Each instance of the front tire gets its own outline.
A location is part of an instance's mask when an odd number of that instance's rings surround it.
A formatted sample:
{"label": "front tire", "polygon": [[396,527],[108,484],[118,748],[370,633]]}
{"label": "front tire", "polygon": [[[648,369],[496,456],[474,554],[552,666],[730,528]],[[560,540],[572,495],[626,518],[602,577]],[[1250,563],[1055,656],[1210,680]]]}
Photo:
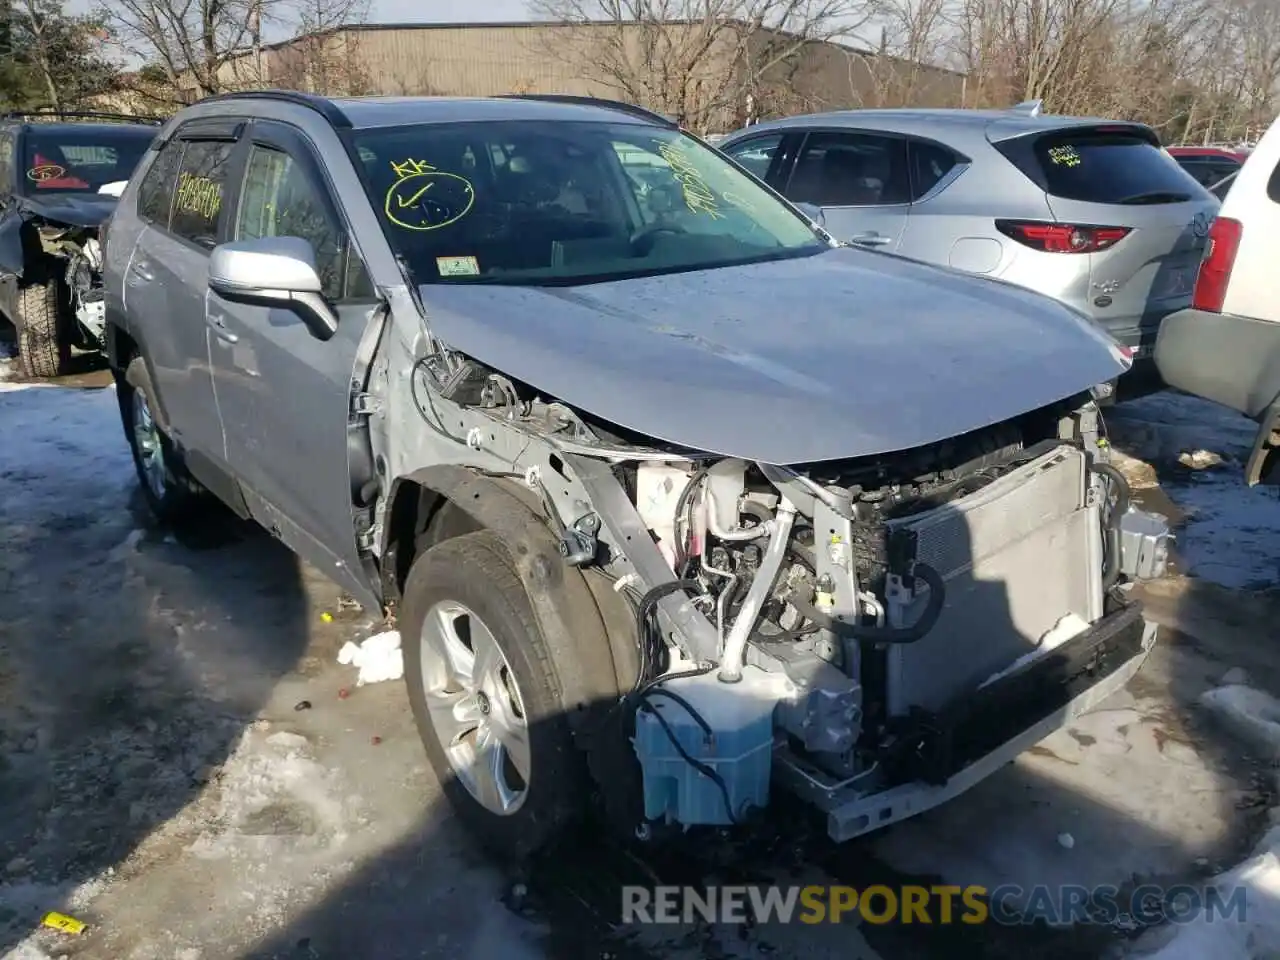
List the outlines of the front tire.
{"label": "front tire", "polygon": [[53,378],[66,371],[70,360],[70,345],[65,332],[63,296],[59,284],[55,279],[42,283],[30,284],[18,290],[17,319],[18,343],[20,366],[24,375],[33,378]]}
{"label": "front tire", "polygon": [[499,538],[485,530],[453,538],[433,547],[415,560],[405,584],[398,617],[410,704],[427,756],[457,815],[481,843],[499,858],[518,862],[544,846],[584,814],[587,796],[584,760],[572,742],[553,662],[553,649],[540,630],[527,595]]}
{"label": "front tire", "polygon": [[174,524],[189,517],[200,503],[202,491],[186,470],[171,442],[156,420],[155,412],[158,408],[147,368],[141,357],[135,357],[129,363],[123,375],[117,378],[117,388],[122,420],[141,488],[151,512],[163,523]]}

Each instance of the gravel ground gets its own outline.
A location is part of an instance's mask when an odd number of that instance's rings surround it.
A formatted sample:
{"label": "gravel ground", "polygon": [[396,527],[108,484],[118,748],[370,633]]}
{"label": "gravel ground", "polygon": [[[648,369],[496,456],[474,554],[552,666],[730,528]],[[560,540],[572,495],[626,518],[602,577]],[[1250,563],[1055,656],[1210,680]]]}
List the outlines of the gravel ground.
{"label": "gravel ground", "polygon": [[[257,529],[226,520],[176,539],[149,524],[137,495],[112,390],[99,372],[54,385],[21,385],[0,359],[0,687],[0,958],[114,960],[375,957],[508,958],[799,956],[829,958],[1090,957],[1128,944],[1130,930],[859,926],[623,928],[618,922],[619,883],[795,882],[1108,883],[1207,876],[1243,858],[1265,827],[1273,790],[1262,749],[1236,739],[1199,700],[1228,677],[1280,692],[1280,658],[1267,643],[1280,608],[1279,500],[1238,482],[1245,425],[1195,400],[1163,394],[1119,407],[1109,418],[1116,448],[1132,453],[1143,500],[1181,523],[1176,573],[1144,591],[1152,614],[1166,626],[1163,641],[1131,688],[946,807],[872,837],[833,849],[800,811],[780,802],[774,827],[725,848],[639,856],[591,837],[556,851],[520,878],[502,874],[475,851],[454,823],[423,757],[398,682],[354,688],[354,670],[334,662],[338,648],[381,627]],[[78,937],[39,928],[40,916],[54,909],[89,924]]]}

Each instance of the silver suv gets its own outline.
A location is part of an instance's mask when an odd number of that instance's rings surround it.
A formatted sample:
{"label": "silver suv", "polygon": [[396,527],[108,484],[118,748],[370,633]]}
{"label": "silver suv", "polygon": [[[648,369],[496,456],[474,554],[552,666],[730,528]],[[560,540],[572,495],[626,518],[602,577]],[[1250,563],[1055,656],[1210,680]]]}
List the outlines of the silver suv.
{"label": "silver suv", "polygon": [[1187,306],[1218,201],[1161,148],[1157,134],[1142,124],[1042,115],[1034,102],[1006,111],[905,109],[848,111],[795,117],[752,126],[725,139],[717,146],[795,202],[819,207],[823,225],[840,240],[1011,282],[1054,297],[1086,313],[1131,352],[1137,367],[1149,368],[1160,320]]}
{"label": "silver suv", "polygon": [[147,500],[162,519],[180,523],[215,500],[263,526],[373,609],[388,609],[402,636],[409,699],[429,758],[462,817],[499,853],[523,855],[591,808],[628,832],[661,837],[663,825],[727,825],[768,804],[771,783],[795,790],[826,813],[838,841],[922,811],[960,792],[1125,682],[1142,663],[1156,631],[1115,586],[1161,572],[1168,533],[1158,519],[1130,508],[1124,478],[1107,463],[1091,388],[1126,369],[1118,347],[1077,314],[1037,294],[921,264],[840,247],[769,189],[663,118],[624,104],[566,98],[324,100],[286,92],[216,97],[184,110],[165,127],[120,201],[105,250],[109,339],[124,424]]}

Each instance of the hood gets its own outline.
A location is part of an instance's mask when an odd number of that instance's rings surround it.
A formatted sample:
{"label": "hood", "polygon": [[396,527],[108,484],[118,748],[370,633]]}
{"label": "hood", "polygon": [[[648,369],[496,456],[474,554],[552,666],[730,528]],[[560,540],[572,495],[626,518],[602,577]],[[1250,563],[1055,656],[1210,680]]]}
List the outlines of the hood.
{"label": "hood", "polygon": [[70,226],[97,227],[111,217],[119,198],[110,195],[87,193],[66,193],[23,197],[20,204],[23,208],[46,219]]}
{"label": "hood", "polygon": [[875,252],[836,249],[813,256],[770,263],[568,287],[433,284],[420,288],[432,329],[446,343],[499,371],[611,423],[669,443],[706,452],[779,465],[876,455],[917,447],[990,425],[1063,399],[1120,375],[1128,366],[1113,341],[1079,314],[1048,298],[1006,284]]}

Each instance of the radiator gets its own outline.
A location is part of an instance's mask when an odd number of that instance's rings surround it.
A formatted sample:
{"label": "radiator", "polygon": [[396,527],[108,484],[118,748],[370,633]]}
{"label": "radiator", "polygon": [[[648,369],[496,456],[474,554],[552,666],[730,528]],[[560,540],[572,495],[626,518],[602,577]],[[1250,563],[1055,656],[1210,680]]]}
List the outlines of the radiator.
{"label": "radiator", "polygon": [[[890,715],[904,715],[914,706],[935,711],[1035,649],[1043,637],[1069,613],[1090,624],[1102,615],[1102,546],[1098,507],[1089,504],[1087,463],[1083,452],[1065,445],[1011,472],[977,492],[921,514],[887,523],[893,567],[911,559],[926,563],[941,575],[946,585],[945,603],[935,627],[917,643],[891,646],[886,657],[887,708]],[[927,600],[923,590],[913,599],[890,584],[887,613],[891,625],[908,625],[918,618]]]}

